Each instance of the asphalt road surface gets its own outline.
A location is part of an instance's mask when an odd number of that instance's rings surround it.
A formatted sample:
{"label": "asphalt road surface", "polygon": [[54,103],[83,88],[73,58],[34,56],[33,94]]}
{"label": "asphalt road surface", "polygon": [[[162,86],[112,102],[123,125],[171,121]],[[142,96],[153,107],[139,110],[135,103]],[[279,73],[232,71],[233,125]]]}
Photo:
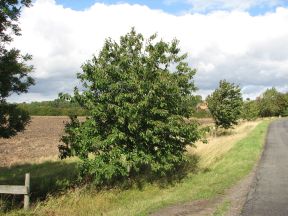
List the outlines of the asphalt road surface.
{"label": "asphalt road surface", "polygon": [[241,216],[288,216],[288,120],[283,119],[272,123],[268,132],[266,145],[258,168],[255,180],[252,186],[242,212]]}

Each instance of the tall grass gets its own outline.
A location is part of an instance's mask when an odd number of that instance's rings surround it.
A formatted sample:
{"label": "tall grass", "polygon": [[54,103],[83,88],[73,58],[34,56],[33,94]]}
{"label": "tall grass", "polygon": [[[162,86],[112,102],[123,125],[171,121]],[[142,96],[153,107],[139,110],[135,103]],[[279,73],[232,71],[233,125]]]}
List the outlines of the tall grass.
{"label": "tall grass", "polygon": [[203,170],[197,173],[191,173],[181,181],[164,187],[159,186],[159,184],[153,184],[149,183],[145,184],[140,188],[135,186],[126,190],[118,189],[105,190],[98,192],[90,188],[81,188],[70,190],[63,195],[53,196],[49,197],[45,202],[40,202],[30,211],[25,213],[21,211],[11,212],[9,214],[44,215],[65,215],[69,216],[76,215],[131,215],[146,215],[156,210],[172,204],[201,199],[209,199],[223,193],[234,184],[250,172],[255,163],[258,159],[262,150],[265,136],[269,122],[267,121],[261,123],[243,139],[235,143],[222,157],[215,161]]}
{"label": "tall grass", "polygon": [[[68,160],[64,161],[46,161],[42,163],[38,164],[31,164],[27,163],[10,167],[0,167],[0,185],[23,185],[24,181],[25,173],[31,173],[31,201],[34,202],[46,199],[49,196],[54,193],[55,194],[65,190],[73,184],[76,179],[76,162],[73,160]],[[3,200],[0,204],[0,214],[4,211],[10,210],[12,208],[16,208],[22,205],[23,195],[0,195],[0,200]]]}

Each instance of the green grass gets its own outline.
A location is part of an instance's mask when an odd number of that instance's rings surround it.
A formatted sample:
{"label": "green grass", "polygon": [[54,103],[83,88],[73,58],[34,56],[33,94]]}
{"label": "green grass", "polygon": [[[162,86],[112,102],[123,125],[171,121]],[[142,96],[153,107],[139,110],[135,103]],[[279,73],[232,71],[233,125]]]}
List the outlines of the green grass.
{"label": "green grass", "polygon": [[[76,215],[130,215],[145,215],[164,207],[172,204],[201,199],[209,199],[223,193],[238,181],[249,173],[260,155],[269,123],[268,121],[264,121],[257,126],[247,137],[238,142],[222,157],[210,167],[204,171],[196,174],[190,174],[180,182],[176,182],[172,185],[161,187],[157,184],[146,184],[140,189],[136,186],[126,190],[117,189],[105,190],[99,192],[86,188],[81,188],[69,191],[62,195],[54,196],[49,197],[45,202],[39,202],[30,212],[16,211],[10,212],[11,215],[65,215],[69,216]],[[48,166],[47,169],[43,169],[47,175],[54,172]]]}
{"label": "green grass", "polygon": [[[71,160],[64,161],[47,161],[43,163],[39,164],[25,164],[13,166],[9,168],[0,168],[0,185],[24,185],[25,173],[30,173],[31,177],[31,201],[33,202],[45,199],[50,194],[54,193],[58,193],[65,190],[69,186],[76,180],[76,162]],[[0,195],[0,198],[2,198],[2,206],[0,202],[0,215],[2,210],[6,210],[10,208],[14,208],[21,204],[19,201],[23,199],[23,196]],[[7,202],[6,205],[3,202],[4,199]]]}

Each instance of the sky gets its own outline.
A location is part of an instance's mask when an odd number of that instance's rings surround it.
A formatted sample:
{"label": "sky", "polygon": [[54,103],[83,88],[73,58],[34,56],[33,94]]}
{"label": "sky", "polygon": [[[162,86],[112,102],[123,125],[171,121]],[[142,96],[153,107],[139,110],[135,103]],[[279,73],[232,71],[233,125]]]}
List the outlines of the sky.
{"label": "sky", "polygon": [[158,37],[166,41],[170,41],[175,38],[179,39],[182,52],[188,53],[188,60],[190,66],[197,69],[194,79],[196,85],[199,89],[197,93],[205,97],[217,87],[221,79],[225,79],[236,84],[240,85],[244,98],[254,98],[262,93],[267,88],[276,87],[279,91],[288,92],[288,0],[164,0],[128,1],[102,0],[35,0],[32,7],[23,9],[20,19],[20,26],[22,30],[22,36],[15,38],[12,45],[18,48],[24,53],[28,53],[33,55],[32,63],[35,68],[33,75],[37,85],[30,87],[28,94],[14,95],[9,97],[9,102],[26,102],[52,100],[57,98],[59,92],[72,93],[75,86],[81,86],[75,75],[81,71],[81,65],[98,53],[103,45],[105,38],[110,37],[116,41],[133,27],[146,37],[158,32]]}

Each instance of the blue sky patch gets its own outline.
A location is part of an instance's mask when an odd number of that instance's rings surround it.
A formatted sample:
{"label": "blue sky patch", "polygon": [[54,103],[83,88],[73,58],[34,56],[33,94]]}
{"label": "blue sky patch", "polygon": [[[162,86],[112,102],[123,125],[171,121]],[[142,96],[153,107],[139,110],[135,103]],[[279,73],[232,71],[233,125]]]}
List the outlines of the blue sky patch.
{"label": "blue sky patch", "polygon": [[136,1],[134,0],[123,1],[115,0],[101,0],[103,1],[95,0],[80,0],[82,1],[76,0],[56,0],[57,4],[60,4],[64,6],[64,7],[68,7],[75,10],[83,10],[90,7],[91,6],[96,2],[108,4],[116,4],[123,3],[136,4],[145,5],[152,9],[156,9],[164,11],[170,13],[174,14],[178,14],[182,12],[183,11],[189,11],[189,10],[192,6],[182,1],[176,3],[170,4],[165,3],[165,1],[145,0]]}
{"label": "blue sky patch", "polygon": [[[56,0],[57,3],[74,10],[84,10],[92,5],[97,2],[108,4],[116,4],[123,3],[136,4],[145,5],[152,9],[156,9],[164,11],[168,13],[179,15],[185,12],[200,12],[206,14],[211,12],[215,10],[224,10],[229,11],[230,9],[225,8],[221,8],[221,1],[217,3],[213,2],[213,7],[210,7],[205,10],[199,11],[193,9],[193,4],[185,0],[161,0],[163,1],[155,0],[126,0],[124,1],[114,0],[61,0]],[[284,0],[279,0],[278,3],[272,6],[267,4],[259,4],[253,7],[248,10],[249,13],[254,16],[264,14],[268,12],[273,12],[279,6],[288,7],[288,1]]]}

